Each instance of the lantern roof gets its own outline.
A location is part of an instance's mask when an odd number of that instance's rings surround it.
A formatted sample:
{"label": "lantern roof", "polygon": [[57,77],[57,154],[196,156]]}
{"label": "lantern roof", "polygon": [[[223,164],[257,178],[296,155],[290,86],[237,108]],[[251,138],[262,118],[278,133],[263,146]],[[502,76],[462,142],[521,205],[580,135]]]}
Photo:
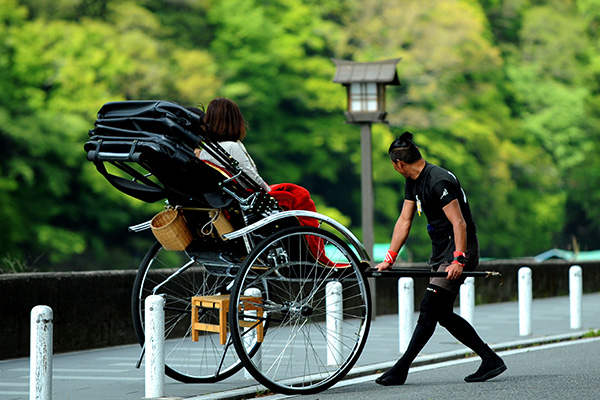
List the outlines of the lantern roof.
{"label": "lantern roof", "polygon": [[331,59],[336,65],[336,73],[332,82],[344,84],[373,82],[378,83],[384,83],[390,85],[401,85],[396,70],[396,65],[402,58],[398,58],[375,62],[356,62],[338,59]]}

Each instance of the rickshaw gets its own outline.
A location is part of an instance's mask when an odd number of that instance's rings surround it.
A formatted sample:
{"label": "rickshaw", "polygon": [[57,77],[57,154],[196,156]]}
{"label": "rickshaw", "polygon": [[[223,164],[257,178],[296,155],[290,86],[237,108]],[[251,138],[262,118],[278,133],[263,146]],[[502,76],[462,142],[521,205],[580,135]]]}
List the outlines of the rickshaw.
{"label": "rickshaw", "polygon": [[[342,224],[313,210],[284,207],[273,196],[262,189],[239,168],[237,161],[207,136],[202,114],[166,100],[110,102],[102,107],[84,148],[88,159],[113,186],[127,195],[149,203],[164,201],[164,209],[150,221],[129,228],[134,232],[151,229],[158,239],[143,258],[134,283],[131,303],[134,329],[140,343],[144,347],[145,298],[150,295],[162,295],[165,300],[165,373],[173,379],[187,383],[212,383],[228,378],[244,368],[259,382],[274,392],[288,394],[311,394],[327,389],[344,377],[358,360],[367,340],[372,313],[368,276],[386,275],[369,271],[370,256],[359,240]],[[218,160],[218,165],[200,160],[193,152],[198,146]],[[327,300],[335,290],[338,313],[331,313]],[[410,272],[396,270],[391,276],[411,276]],[[415,275],[432,275],[424,270]]]}

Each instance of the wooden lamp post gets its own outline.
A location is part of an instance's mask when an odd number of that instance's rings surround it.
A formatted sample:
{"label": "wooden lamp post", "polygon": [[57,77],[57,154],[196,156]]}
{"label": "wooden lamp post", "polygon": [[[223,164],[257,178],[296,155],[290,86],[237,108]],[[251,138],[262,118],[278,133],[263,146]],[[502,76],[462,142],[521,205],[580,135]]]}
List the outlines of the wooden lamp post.
{"label": "wooden lamp post", "polygon": [[336,73],[332,82],[343,84],[347,90],[348,107],[345,115],[348,123],[361,125],[361,177],[363,242],[371,257],[373,257],[374,236],[373,227],[373,208],[372,152],[371,123],[386,123],[385,92],[386,85],[401,85],[396,70],[396,66],[400,58],[376,62],[356,62],[336,59],[332,59],[336,66]]}

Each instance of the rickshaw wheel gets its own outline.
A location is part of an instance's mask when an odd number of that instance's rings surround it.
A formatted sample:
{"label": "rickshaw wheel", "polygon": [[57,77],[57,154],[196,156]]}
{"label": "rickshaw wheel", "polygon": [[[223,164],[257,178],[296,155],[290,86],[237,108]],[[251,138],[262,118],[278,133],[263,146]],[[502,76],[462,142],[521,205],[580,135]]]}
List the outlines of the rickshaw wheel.
{"label": "rickshaw wheel", "polygon": [[[200,332],[198,341],[192,341],[191,332],[191,297],[223,294],[227,294],[234,278],[212,274],[182,251],[165,251],[157,241],[147,253],[140,266],[134,283],[132,297],[132,314],[134,328],[139,341],[143,347],[145,339],[144,328],[145,313],[144,300],[151,294],[163,295],[166,301],[165,308],[165,371],[167,376],[185,383],[208,383],[220,381],[234,374],[243,367],[232,345],[230,334],[225,345],[221,345],[218,333],[208,332]],[[201,312],[199,316],[200,322],[219,324],[218,311],[209,309]],[[251,354],[257,349],[249,349]]]}
{"label": "rickshaw wheel", "polygon": [[[365,345],[370,327],[371,307],[368,281],[357,257],[343,241],[336,236],[319,228],[305,227],[295,227],[282,230],[266,238],[254,248],[242,264],[232,289],[229,313],[229,321],[234,345],[243,365],[255,379],[274,392],[286,394],[309,394],[319,392],[333,385],[346,375],[358,359]],[[257,354],[249,353],[246,341],[262,336],[262,344]],[[267,328],[261,333],[255,326],[263,322]],[[254,297],[245,297],[254,292],[262,297],[258,300]],[[256,292],[266,286],[268,291]]]}

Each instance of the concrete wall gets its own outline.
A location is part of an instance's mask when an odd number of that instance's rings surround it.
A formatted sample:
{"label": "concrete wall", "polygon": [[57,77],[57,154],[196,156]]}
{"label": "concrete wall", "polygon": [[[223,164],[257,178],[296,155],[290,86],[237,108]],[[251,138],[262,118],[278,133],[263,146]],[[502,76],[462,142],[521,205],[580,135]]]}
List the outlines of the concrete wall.
{"label": "concrete wall", "polygon": [[45,305],[53,308],[54,322],[54,352],[62,352],[103,347],[137,342],[132,326],[130,306],[131,292],[136,273],[133,269],[122,271],[108,271],[57,273],[29,273],[0,275],[0,312],[2,327],[0,331],[0,359],[29,356],[30,326],[30,310],[37,305]]}
{"label": "concrete wall", "polygon": [[[2,324],[0,331],[0,359],[23,357],[29,356],[30,320],[31,309],[37,305],[47,305],[54,310],[54,353],[134,343],[137,342],[131,322],[131,292],[136,272],[132,270],[108,271],[59,273],[32,273],[0,275],[0,313]],[[537,265],[530,260],[505,261],[482,262],[479,270],[493,270],[501,272],[504,277],[504,285],[500,287],[500,280],[495,278],[485,279],[476,277],[476,296],[478,304],[517,300],[517,270],[524,265],[533,269],[534,297],[568,295],[568,270],[572,263],[553,260]],[[378,279],[376,283],[377,303],[377,314],[397,313],[397,279]],[[583,267],[584,292],[600,292],[600,262],[577,263]],[[419,307],[420,299],[427,284],[427,278],[415,278],[415,308]],[[424,267],[424,264],[404,265],[402,267]]]}

